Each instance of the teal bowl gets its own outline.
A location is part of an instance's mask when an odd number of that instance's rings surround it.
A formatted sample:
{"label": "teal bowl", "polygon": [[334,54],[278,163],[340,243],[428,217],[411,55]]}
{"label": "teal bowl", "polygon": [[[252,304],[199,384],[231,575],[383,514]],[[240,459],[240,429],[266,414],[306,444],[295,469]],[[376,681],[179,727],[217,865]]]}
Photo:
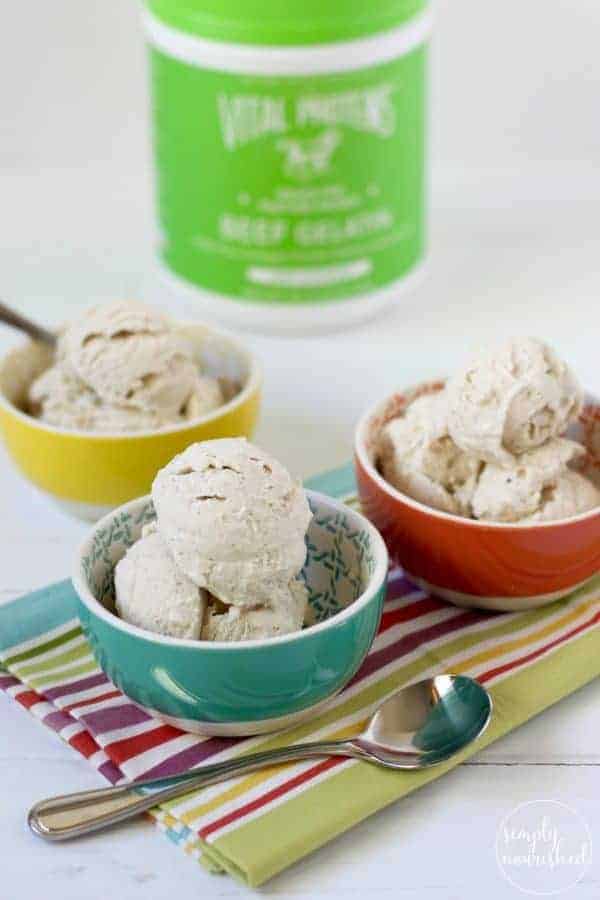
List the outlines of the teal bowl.
{"label": "teal bowl", "polygon": [[80,601],[79,615],[87,637],[102,669],[120,690],[151,715],[185,730],[203,734],[236,736],[263,733],[291,725],[314,714],[352,678],[366,656],[380,623],[389,560],[384,542],[375,528],[359,513],[322,494],[306,492],[314,515],[307,534],[307,559],[302,574],[308,588],[315,624],[296,633],[274,638],[233,643],[197,641],[157,635],[124,622],[114,612],[113,567],[155,514],[150,497],[143,497],[122,506],[99,521],[80,548],[72,579]]}

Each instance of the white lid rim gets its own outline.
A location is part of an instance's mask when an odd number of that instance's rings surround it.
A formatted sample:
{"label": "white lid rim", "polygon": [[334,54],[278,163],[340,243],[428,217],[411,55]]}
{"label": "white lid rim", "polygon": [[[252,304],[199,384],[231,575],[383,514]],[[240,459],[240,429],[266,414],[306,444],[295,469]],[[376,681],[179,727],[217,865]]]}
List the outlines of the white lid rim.
{"label": "white lid rim", "polygon": [[355,71],[399,59],[425,43],[432,31],[433,17],[431,9],[426,10],[411,20],[395,28],[370,36],[333,43],[299,46],[253,45],[224,42],[188,34],[165,23],[147,10],[143,11],[142,18],[147,40],[151,47],[165,55],[196,67],[233,74],[264,76],[307,76]]}

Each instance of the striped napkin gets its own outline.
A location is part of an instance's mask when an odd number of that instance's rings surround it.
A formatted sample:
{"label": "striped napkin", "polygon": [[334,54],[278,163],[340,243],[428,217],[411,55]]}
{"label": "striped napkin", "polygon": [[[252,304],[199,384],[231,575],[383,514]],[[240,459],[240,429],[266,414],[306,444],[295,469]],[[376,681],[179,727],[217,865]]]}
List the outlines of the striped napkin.
{"label": "striped napkin", "polygon": [[[316,718],[277,734],[246,739],[204,738],[188,734],[151,718],[123,696],[98,668],[76,617],[76,598],[68,581],[56,584],[0,607],[0,687],[90,761],[109,782],[172,774],[203,764],[298,741],[342,737],[356,733],[382,699],[407,682],[445,671],[474,675],[491,690],[495,706],[492,723],[476,746],[464,752],[462,760],[600,674],[600,577],[572,595],[541,610],[511,614],[460,610],[417,589],[397,569],[390,571],[388,592],[380,630],[364,665],[343,692]],[[393,773],[359,761],[329,758],[281,765],[186,795],[151,812],[158,826],[177,845],[213,870],[224,870],[255,887],[375,811],[445,773],[461,759],[421,772]],[[310,481],[310,486],[356,503],[352,470],[348,466]],[[65,785],[48,785],[48,792],[65,791]]]}

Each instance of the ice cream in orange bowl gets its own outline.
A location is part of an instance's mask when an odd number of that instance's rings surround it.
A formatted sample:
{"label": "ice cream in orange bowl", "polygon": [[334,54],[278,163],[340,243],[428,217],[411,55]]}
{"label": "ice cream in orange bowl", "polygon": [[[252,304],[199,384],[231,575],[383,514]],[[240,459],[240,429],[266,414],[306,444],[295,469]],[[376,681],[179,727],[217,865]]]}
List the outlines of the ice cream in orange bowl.
{"label": "ice cream in orange bowl", "polygon": [[[475,514],[455,505],[453,494],[447,503],[433,495],[432,504],[415,488],[400,489],[384,476],[381,457],[382,435],[389,423],[403,416],[415,399],[436,394],[443,403],[446,396],[446,382],[439,379],[394,394],[367,411],[357,426],[355,437],[355,464],[359,493],[365,513],[382,533],[391,555],[417,584],[458,605],[504,610],[518,610],[542,606],[564,596],[600,572],[600,505],[573,514],[544,519],[544,509],[509,520],[492,521],[488,518],[476,518]],[[579,401],[567,433],[552,439],[558,448],[569,448],[571,440],[582,444],[586,452],[577,451],[575,470],[568,469],[565,483],[579,485],[579,474],[596,487],[600,484],[600,399],[587,395],[583,404]],[[501,478],[511,488],[513,462],[521,477],[521,463],[527,463],[537,448],[504,463],[509,469],[498,469],[495,461],[480,464],[488,467],[485,480],[477,474],[477,486],[487,487],[492,476]],[[560,515],[561,507],[542,484],[539,505],[552,503],[553,516]],[[468,506],[473,503],[474,490],[463,501]],[[503,504],[494,504],[496,510],[504,510]],[[485,497],[485,491],[480,490],[476,498]],[[547,453],[548,442],[541,449]],[[504,519],[512,518],[509,510]]]}

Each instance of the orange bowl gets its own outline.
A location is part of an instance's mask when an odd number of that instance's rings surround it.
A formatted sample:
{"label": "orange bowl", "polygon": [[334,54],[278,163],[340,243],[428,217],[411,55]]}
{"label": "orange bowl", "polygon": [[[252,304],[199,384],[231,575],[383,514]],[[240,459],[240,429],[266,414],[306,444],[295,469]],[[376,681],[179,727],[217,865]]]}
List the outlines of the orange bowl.
{"label": "orange bowl", "polygon": [[[600,508],[567,519],[533,524],[482,522],[453,515],[428,507],[397,490],[383,478],[377,468],[377,441],[382,426],[397,415],[417,396],[441,390],[444,381],[426,383],[390,397],[367,412],[358,424],[355,435],[355,466],[359,493],[365,513],[381,532],[392,557],[416,584],[458,605],[513,611],[542,606],[567,594],[600,572]],[[588,452],[584,465],[588,475],[600,479],[600,401],[589,396],[583,414],[568,434],[586,445]]]}

